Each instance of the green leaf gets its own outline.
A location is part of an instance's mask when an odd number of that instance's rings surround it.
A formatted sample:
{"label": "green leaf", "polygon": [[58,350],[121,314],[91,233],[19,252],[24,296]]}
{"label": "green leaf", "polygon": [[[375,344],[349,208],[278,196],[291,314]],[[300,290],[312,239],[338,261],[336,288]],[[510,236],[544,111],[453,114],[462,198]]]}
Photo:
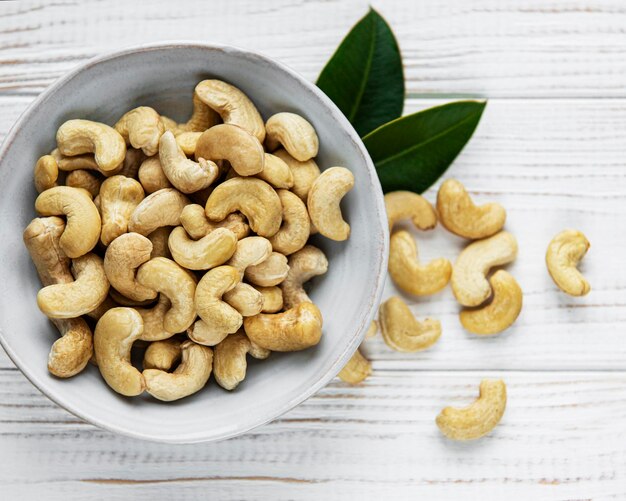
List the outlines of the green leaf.
{"label": "green leaf", "polygon": [[402,62],[397,42],[388,24],[375,10],[371,9],[349,32],[322,71],[317,82],[318,87],[327,94],[351,122],[361,137],[382,125],[401,116],[404,102],[404,79]]}
{"label": "green leaf", "polygon": [[446,170],[463,148],[472,135],[482,115],[487,102],[467,101],[458,101],[435,107],[397,119],[380,127],[364,137],[363,141],[374,162],[384,192],[399,190],[408,190],[421,193],[428,189]]}

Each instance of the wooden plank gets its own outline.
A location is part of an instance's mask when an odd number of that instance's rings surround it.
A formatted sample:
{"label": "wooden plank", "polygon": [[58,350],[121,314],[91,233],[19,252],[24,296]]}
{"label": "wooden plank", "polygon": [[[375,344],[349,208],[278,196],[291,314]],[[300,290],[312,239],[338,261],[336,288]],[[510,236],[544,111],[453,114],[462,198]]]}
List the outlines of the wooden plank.
{"label": "wooden plank", "polygon": [[[422,94],[454,94],[490,96],[626,97],[626,46],[623,35],[626,6],[617,0],[533,0],[498,2],[479,0],[468,2],[461,0],[408,2],[404,0],[379,0],[373,4],[389,21],[397,34],[404,55],[408,92]],[[369,0],[349,0],[340,2],[288,0],[260,4],[253,0],[178,1],[154,0],[148,4],[116,0],[107,2],[59,0],[52,2],[30,0],[0,3],[0,91],[37,92],[73,66],[93,56],[128,45],[164,40],[187,39],[238,45],[263,52],[290,65],[310,79],[314,79],[346,32],[367,11]]]}

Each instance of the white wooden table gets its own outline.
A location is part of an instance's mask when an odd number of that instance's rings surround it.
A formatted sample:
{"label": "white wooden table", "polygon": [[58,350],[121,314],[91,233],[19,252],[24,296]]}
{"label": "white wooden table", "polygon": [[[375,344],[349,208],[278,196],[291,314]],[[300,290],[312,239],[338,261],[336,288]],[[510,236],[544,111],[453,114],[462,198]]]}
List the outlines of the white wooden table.
{"label": "white wooden table", "polygon": [[[220,443],[180,446],[145,443],[114,435],[84,423],[44,398],[2,353],[0,357],[0,493],[1,499],[200,499],[436,499],[626,499],[626,125],[626,5],[623,1],[565,0],[398,0],[373,2],[396,30],[405,60],[408,93],[406,113],[459,97],[489,97],[489,104],[473,140],[448,172],[463,181],[479,199],[499,201],[508,209],[507,228],[519,238],[520,258],[510,269],[525,290],[525,307],[515,327],[497,338],[481,339],[463,332],[458,322],[458,309],[449,290],[413,306],[416,314],[440,318],[445,334],[430,352],[405,355],[390,351],[378,337],[365,348],[373,361],[374,375],[358,388],[337,381],[279,420],[239,438]],[[128,44],[169,39],[192,39],[234,44],[275,56],[313,80],[349,27],[366,12],[368,1],[289,0],[105,1],[37,1],[0,2],[0,133],[4,135],[34,97],[65,71],[93,56]],[[451,443],[440,436],[433,419],[444,405],[469,403],[484,376],[500,376],[508,383],[509,403],[501,425],[486,439],[470,444]],[[584,230],[593,245],[582,266],[594,289],[588,297],[575,300],[557,292],[544,267],[544,251],[554,233],[569,226]],[[455,257],[462,242],[440,231],[418,235],[423,257]]]}

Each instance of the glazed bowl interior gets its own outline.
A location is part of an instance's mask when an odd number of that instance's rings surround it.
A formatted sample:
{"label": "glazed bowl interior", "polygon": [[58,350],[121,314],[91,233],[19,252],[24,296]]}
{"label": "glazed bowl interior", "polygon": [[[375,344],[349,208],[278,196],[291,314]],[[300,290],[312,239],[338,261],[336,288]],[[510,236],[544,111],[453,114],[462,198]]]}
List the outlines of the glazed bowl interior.
{"label": "glazed bowl interior", "polygon": [[[133,48],[90,62],[55,83],[22,116],[6,140],[0,155],[0,254],[2,277],[0,284],[0,338],[8,354],[29,379],[50,398],[78,416],[101,427],[139,438],[169,442],[195,442],[232,437],[275,418],[320,389],[336,374],[357,347],[374,314],[382,290],[386,266],[387,234],[382,193],[373,166],[358,136],[340,112],[319,90],[285,67],[265,57],[229,47],[178,43]],[[265,118],[278,111],[293,111],[306,117],[316,128],[320,141],[319,165],[323,169],[337,165],[349,167],[355,175],[356,185],[341,205],[353,231],[348,241],[339,243],[318,237],[315,241],[329,256],[329,273],[311,283],[311,296],[321,309],[324,319],[324,334],[319,346],[299,353],[275,354],[263,362],[251,362],[245,381],[234,392],[225,392],[211,380],[205,389],[193,396],[174,403],[161,403],[146,395],[134,398],[120,397],[103,382],[97,369],[90,365],[82,374],[65,381],[49,375],[46,364],[49,348],[59,335],[38,309],[35,296],[41,285],[22,242],[22,230],[35,215],[33,204],[36,197],[31,172],[38,157],[54,149],[56,129],[67,119],[82,118],[113,124],[124,112],[139,105],[147,105],[181,122],[190,116],[192,91],[196,83],[208,77],[223,79],[239,87],[253,100]]]}

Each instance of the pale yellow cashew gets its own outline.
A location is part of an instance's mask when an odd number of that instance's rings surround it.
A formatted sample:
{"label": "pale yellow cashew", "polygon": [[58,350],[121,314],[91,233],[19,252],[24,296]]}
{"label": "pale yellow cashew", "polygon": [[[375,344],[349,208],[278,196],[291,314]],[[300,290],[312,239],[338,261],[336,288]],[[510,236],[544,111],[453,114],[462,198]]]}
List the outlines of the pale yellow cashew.
{"label": "pale yellow cashew", "polygon": [[245,334],[237,333],[227,337],[215,347],[214,356],[214,364],[213,366],[215,379],[220,386],[227,390],[233,390],[243,381],[246,375],[247,366],[246,355],[249,354],[255,358],[267,358],[271,352],[264,350],[254,349],[251,342]]}
{"label": "pale yellow cashew", "polygon": [[163,189],[173,187],[163,170],[158,156],[154,156],[143,161],[138,171],[138,178],[146,193],[150,194]]}
{"label": "pale yellow cashew", "polygon": [[319,145],[318,137],[312,125],[304,118],[294,113],[284,112],[280,112],[275,114],[268,119],[265,125],[266,131],[266,145],[269,151],[273,151],[282,145],[289,154],[297,160],[303,162],[308,160],[317,156]]}
{"label": "pale yellow cashew", "polygon": [[206,216],[204,207],[198,204],[190,204],[185,207],[181,213],[180,222],[183,227],[192,239],[198,240],[219,228],[227,228],[235,234],[238,240],[242,239],[249,234],[249,227],[242,215],[238,213],[229,214],[224,220],[216,223],[209,221]]}
{"label": "pale yellow cashew", "polygon": [[231,266],[219,266],[208,271],[198,283],[195,296],[195,307],[198,315],[205,324],[200,330],[195,325],[193,331],[189,333],[190,338],[201,344],[206,344],[229,334],[235,333],[242,325],[242,315],[234,308],[225,302],[222,297],[225,293],[233,289],[241,280],[241,274],[237,269]]}
{"label": "pale yellow cashew", "polygon": [[358,384],[365,380],[372,373],[371,362],[365,358],[359,349],[357,350],[337,376],[343,381],[350,384]]}
{"label": "pale yellow cashew", "polygon": [[100,238],[101,222],[99,213],[90,196],[83,189],[61,186],[57,186],[42,192],[35,201],[35,208],[39,214],[44,216],[63,215],[68,219],[63,233],[60,238],[59,245],[68,257],[75,258],[86,254],[94,248]]}
{"label": "pale yellow cashew", "polygon": [[132,344],[140,338],[143,328],[143,322],[141,316],[133,308],[112,308],[103,315],[96,325],[94,337],[94,349],[98,367],[107,384],[116,392],[126,396],[135,396],[141,394],[145,388],[145,382],[141,372],[131,365],[130,359]]}
{"label": "pale yellow cashew", "polygon": [[252,317],[245,318],[243,323],[246,334],[251,341],[262,348],[273,351],[284,352],[302,350],[318,344],[322,334],[322,316],[320,310],[312,303],[302,303],[282,313],[270,314],[262,313]]}
{"label": "pale yellow cashew", "polygon": [[210,348],[196,344],[191,341],[186,341],[181,344],[182,355],[180,363],[174,372],[170,373],[157,369],[147,369],[143,371],[147,392],[154,397],[162,401],[172,401],[180,399],[195,393],[202,389],[206,384],[211,374],[213,362],[213,352]]}
{"label": "pale yellow cashew", "polygon": [[89,192],[92,198],[93,198],[99,194],[102,182],[100,178],[86,170],[73,170],[66,177],[66,185],[71,187],[84,189]]}
{"label": "pale yellow cashew", "polygon": [[308,194],[307,205],[311,220],[320,234],[333,240],[340,241],[346,240],[350,234],[350,226],[343,218],[340,206],[341,199],[354,187],[354,176],[348,169],[341,167],[331,167],[323,172],[314,182]]}
{"label": "pale yellow cashew", "polygon": [[[160,120],[163,126],[165,131],[170,131],[176,135],[182,131],[179,126],[177,122],[171,118],[163,115],[161,115]],[[204,108],[208,108],[204,104],[200,102],[200,103]],[[194,100],[194,112],[195,110],[195,98]]]}
{"label": "pale yellow cashew", "polygon": [[237,242],[236,249],[232,257],[227,263],[228,265],[236,268],[239,272],[242,277],[248,267],[257,265],[268,259],[272,252],[272,247],[270,242],[262,237],[254,236],[244,238]]}
{"label": "pale yellow cashew", "polygon": [[182,132],[177,134],[175,138],[178,145],[185,155],[190,156],[194,156],[198,140],[202,134],[202,132]]}
{"label": "pale yellow cashew", "polygon": [[105,180],[102,184],[100,191],[100,207],[102,223],[101,236],[100,240],[106,246],[119,236],[127,232],[131,217],[137,207],[144,198],[145,194],[141,184],[136,180],[120,175],[116,175]]}
{"label": "pale yellow cashew", "polygon": [[180,215],[184,207],[190,203],[189,199],[177,190],[170,188],[166,188],[153,193],[142,200],[132,213],[128,226],[128,231],[135,232],[147,236],[158,228],[165,226],[176,226],[180,225]]}
{"label": "pale yellow cashew", "polygon": [[583,276],[577,268],[578,263],[585,255],[590,246],[590,243],[582,232],[575,230],[564,230],[555,236],[551,241],[548,247],[546,255],[546,264],[549,272],[556,285],[564,292],[572,296],[583,296],[589,293],[591,288],[589,283]]}
{"label": "pale yellow cashew", "polygon": [[180,265],[185,268],[192,270],[207,270],[225,263],[232,256],[235,251],[237,243],[237,238],[235,234],[226,228],[218,228],[207,235],[198,240],[192,240],[187,234],[184,227],[180,226],[173,229],[169,237],[169,246],[173,259]]}
{"label": "pale yellow cashew", "polygon": [[201,132],[219,123],[220,117],[217,113],[205,104],[194,91],[192,99],[193,109],[192,114],[187,122],[179,124],[172,120],[167,124],[176,135],[188,132]]}
{"label": "pale yellow cashew", "polygon": [[265,129],[263,120],[252,101],[239,89],[225,82],[218,80],[204,80],[197,84],[195,92],[199,99],[209,107],[217,112],[221,117],[224,123],[238,125],[252,134],[263,144],[265,137]]}
{"label": "pale yellow cashew", "polygon": [[273,187],[277,189],[290,189],[294,184],[294,178],[291,170],[285,161],[274,155],[265,152],[264,157],[264,169],[255,176],[267,182]]}
{"label": "pale yellow cashew", "polygon": [[147,235],[147,238],[151,241],[153,248],[150,258],[160,257],[171,258],[171,254],[168,245],[169,237],[173,228],[170,225],[158,228]]}
{"label": "pale yellow cashew", "polygon": [[217,178],[219,174],[219,170],[216,164],[201,157],[198,162],[188,159],[178,144],[173,134],[168,131],[163,134],[159,142],[159,158],[162,170],[172,185],[182,192],[187,194],[197,192],[210,186]]}
{"label": "pale yellow cashew", "polygon": [[292,157],[285,149],[280,149],[272,153],[277,157],[285,162],[291,171],[293,180],[291,190],[306,203],[308,194],[313,183],[320,175],[320,169],[313,159],[301,162]]}
{"label": "pale yellow cashew", "polygon": [[283,309],[283,294],[281,288],[277,286],[267,287],[253,286],[256,290],[262,294],[263,298],[263,304],[261,312],[264,313],[277,313]]}
{"label": "pale yellow cashew", "polygon": [[411,294],[422,296],[435,294],[444,288],[450,280],[452,269],[450,261],[444,258],[439,258],[431,261],[427,264],[421,264],[418,260],[417,246],[413,237],[406,231],[402,230],[396,232],[391,236],[388,268],[391,278],[400,289]]}
{"label": "pale yellow cashew", "polygon": [[52,187],[57,186],[57,182],[59,174],[59,170],[57,162],[53,156],[49,155],[44,155],[38,159],[35,165],[34,174],[34,181],[37,192],[40,193]]}
{"label": "pale yellow cashew", "polygon": [[119,173],[123,165],[123,162],[116,168],[109,171],[103,171],[97,164],[93,154],[87,154],[72,156],[63,156],[57,147],[50,152],[50,156],[52,156],[57,163],[58,170],[62,171],[85,170],[93,170],[97,171],[105,176],[113,175]]}
{"label": "pale yellow cashew", "polygon": [[406,191],[395,191],[386,194],[384,197],[390,233],[396,223],[404,219],[410,218],[414,226],[421,230],[429,230],[434,228],[437,223],[437,214],[433,206],[422,196],[412,192]]}
{"label": "pale yellow cashew", "polygon": [[289,270],[288,260],[286,256],[277,252],[272,252],[268,258],[257,265],[247,267],[245,271],[245,278],[253,284],[266,287],[278,285],[284,281],[288,274]]}
{"label": "pale yellow cashew", "polygon": [[86,153],[94,153],[94,158],[100,170],[105,172],[112,171],[121,166],[124,161],[126,150],[126,145],[122,136],[113,128],[105,124],[86,120],[75,119],[66,121],[57,131],[56,138],[58,149],[61,154],[67,156],[74,156]]}
{"label": "pale yellow cashew", "polygon": [[150,260],[153,246],[149,239],[137,233],[128,233],[119,236],[111,242],[106,251],[104,259],[104,271],[112,287],[129,299],[136,301],[152,300],[158,295],[155,291],[138,283],[136,279],[136,270],[143,264]]}
{"label": "pale yellow cashew", "polygon": [[116,290],[111,287],[109,294],[112,300],[119,306],[135,307],[142,306],[148,306],[154,303],[154,299],[150,299],[141,301],[135,300],[128,298]]}
{"label": "pale yellow cashew", "polygon": [[171,307],[165,315],[163,321],[163,326],[168,332],[177,333],[185,331],[194,321],[196,314],[193,300],[196,287],[196,282],[191,273],[181,267],[173,261],[165,258],[154,258],[140,266],[137,273],[137,282],[146,287],[150,288],[165,295],[171,301]]}
{"label": "pale yellow cashew", "polygon": [[195,150],[195,159],[204,159],[214,161],[227,160],[235,171],[241,176],[250,176],[258,174],[264,170],[265,155],[262,145],[256,137],[242,128],[235,125],[225,124],[219,124],[203,132],[197,142]]}
{"label": "pale yellow cashew", "polygon": [[477,335],[490,335],[497,334],[505,330],[513,324],[521,311],[523,300],[523,293],[518,283],[510,274],[503,270],[499,270],[489,279],[493,293],[493,297],[490,303],[478,309],[467,309],[460,312],[460,321],[465,329]]}
{"label": "pale yellow cashew", "polygon": [[223,300],[238,311],[243,317],[253,316],[262,312],[264,304],[264,295],[259,291],[250,285],[245,283],[239,283],[232,289],[223,294]]}
{"label": "pale yellow cashew", "polygon": [[411,311],[404,301],[397,296],[393,296],[381,305],[379,311],[379,323],[384,341],[392,349],[402,352],[415,352],[427,349],[437,342],[441,334],[441,326],[438,320],[428,318],[420,322],[416,320]]}
{"label": "pale yellow cashew", "polygon": [[470,239],[481,239],[494,235],[502,229],[506,220],[506,212],[502,206],[496,203],[490,203],[480,206],[476,206],[462,184],[454,179],[448,179],[440,187],[437,198],[437,208],[441,222],[448,230],[462,237]]}
{"label": "pale yellow cashew", "polygon": [[517,241],[513,235],[503,231],[489,238],[473,242],[464,249],[459,256],[453,268],[451,279],[452,290],[457,300],[461,305],[470,307],[479,306],[491,296],[491,288],[486,276],[491,268],[510,263],[516,258],[518,249]]}
{"label": "pale yellow cashew", "polygon": [[306,206],[298,196],[287,190],[281,189],[277,191],[282,207],[282,225],[278,232],[269,239],[274,250],[285,255],[289,255],[303,248],[309,238],[311,225],[308,213]]}
{"label": "pale yellow cashew", "polygon": [[140,339],[151,342],[165,340],[171,338],[175,333],[166,329],[164,325],[164,320],[171,307],[171,301],[163,294],[159,294],[157,304],[150,308],[143,308],[135,307],[136,311],[141,315],[144,323],[144,329]]}
{"label": "pale yellow cashew", "polygon": [[288,260],[289,270],[287,276],[280,286],[283,293],[284,308],[288,309],[305,302],[311,302],[310,298],[303,288],[303,284],[315,277],[326,273],[328,269],[328,260],[321,250],[311,245],[307,245],[302,249],[291,255]]}
{"label": "pale yellow cashew", "polygon": [[506,408],[507,397],[506,384],[501,380],[486,380],[480,381],[479,396],[469,407],[461,408],[445,407],[436,418],[436,423],[442,433],[450,439],[461,441],[478,439],[491,432],[500,421]]}
{"label": "pale yellow cashew", "polygon": [[171,338],[164,340],[151,342],[148,346],[144,354],[142,365],[143,369],[158,369],[164,371],[170,371],[173,366],[179,362],[182,354],[181,345],[181,341],[177,339]]}
{"label": "pale yellow cashew", "polygon": [[125,113],[115,125],[114,127],[124,139],[127,145],[131,144],[133,148],[140,149],[144,152],[146,156],[153,156],[159,151],[159,140],[165,129],[158,113],[152,108],[146,106],[142,106]]}

